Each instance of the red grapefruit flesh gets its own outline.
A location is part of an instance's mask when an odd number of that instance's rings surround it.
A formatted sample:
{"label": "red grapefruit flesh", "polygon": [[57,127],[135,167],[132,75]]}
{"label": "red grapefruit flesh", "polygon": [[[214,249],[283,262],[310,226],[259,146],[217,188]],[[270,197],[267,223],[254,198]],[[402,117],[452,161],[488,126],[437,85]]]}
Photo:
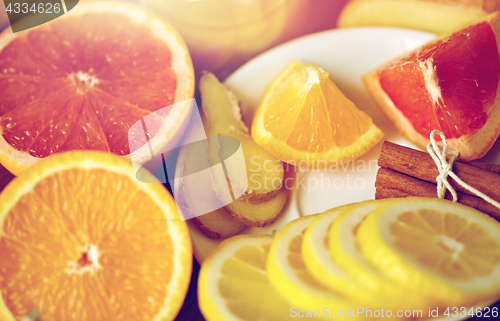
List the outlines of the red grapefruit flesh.
{"label": "red grapefruit flesh", "polygon": [[[58,152],[77,149],[87,149],[107,151],[121,156],[130,154],[128,136],[131,125],[152,112],[182,101],[192,99],[194,84],[193,71],[188,51],[184,43],[173,28],[155,16],[134,5],[100,2],[80,5],[65,16],[27,31],[12,34],[9,29],[0,35],[0,163],[16,175],[38,160]],[[168,113],[148,122],[148,134],[152,137],[158,132],[168,132],[167,123]],[[191,111],[187,109],[176,122],[169,118],[170,123],[186,122]],[[164,147],[170,137],[166,135],[154,148]]]}
{"label": "red grapefruit flesh", "polygon": [[381,109],[407,138],[419,147],[424,149],[429,141],[429,135],[433,129],[439,129],[445,134],[452,149],[458,150],[460,160],[471,160],[481,157],[490,149],[500,132],[500,101],[499,97],[500,71],[499,45],[500,41],[500,18],[498,13],[494,13],[457,30],[444,34],[424,45],[391,61],[363,76],[364,85]]}

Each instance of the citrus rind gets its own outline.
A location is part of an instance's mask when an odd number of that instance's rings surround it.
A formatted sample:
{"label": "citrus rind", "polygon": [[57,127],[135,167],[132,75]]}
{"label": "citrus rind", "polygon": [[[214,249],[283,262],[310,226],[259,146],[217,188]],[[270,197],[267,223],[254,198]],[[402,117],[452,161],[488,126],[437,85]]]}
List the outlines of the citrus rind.
{"label": "citrus rind", "polygon": [[326,152],[314,153],[310,153],[295,149],[283,142],[273,137],[271,133],[267,132],[264,127],[258,111],[255,116],[258,120],[253,124],[252,131],[252,138],[265,150],[275,157],[289,164],[296,166],[314,168],[323,168],[338,164],[340,162],[344,162],[355,159],[365,154],[375,146],[383,138],[383,133],[379,128],[374,125],[365,133],[352,145],[344,147],[336,147]]}

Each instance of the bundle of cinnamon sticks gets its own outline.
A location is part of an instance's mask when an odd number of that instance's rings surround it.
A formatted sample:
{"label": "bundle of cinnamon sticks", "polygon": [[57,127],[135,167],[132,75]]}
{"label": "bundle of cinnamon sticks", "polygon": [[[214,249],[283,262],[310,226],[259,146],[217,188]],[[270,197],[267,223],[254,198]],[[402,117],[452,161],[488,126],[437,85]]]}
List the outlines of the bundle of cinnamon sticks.
{"label": "bundle of cinnamon sticks", "polygon": [[[434,161],[428,153],[416,150],[385,141],[382,146],[378,161],[379,168],[376,179],[376,199],[413,196],[426,197],[437,197],[437,190],[436,177],[440,174]],[[466,183],[487,195],[496,201],[500,201],[500,165],[470,162],[470,163],[453,162],[453,172]],[[477,209],[491,216],[500,221],[500,210],[461,186],[455,183],[452,178],[448,176],[448,180],[457,192],[458,202]],[[447,191],[446,198],[452,200],[451,194]]]}

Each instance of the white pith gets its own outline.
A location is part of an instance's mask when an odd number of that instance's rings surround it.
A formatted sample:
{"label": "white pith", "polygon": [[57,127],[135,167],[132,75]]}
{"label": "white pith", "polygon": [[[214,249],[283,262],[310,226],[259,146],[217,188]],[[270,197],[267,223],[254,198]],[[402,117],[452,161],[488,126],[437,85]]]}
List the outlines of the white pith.
{"label": "white pith", "polygon": [[437,239],[439,244],[445,247],[446,251],[450,254],[454,261],[458,259],[460,254],[463,250],[464,249],[464,245],[453,238],[451,238],[445,235],[439,235]]}
{"label": "white pith", "polygon": [[78,260],[74,261],[68,262],[68,267],[65,273],[72,274],[82,274],[86,272],[94,272],[99,269],[102,268],[98,261],[99,259],[100,253],[98,249],[95,245],[91,244],[87,244],[84,248],[78,250],[82,252],[82,254],[86,252],[90,265],[81,266]]}
{"label": "white pith", "polygon": [[430,58],[424,61],[419,61],[419,65],[423,71],[425,86],[431,97],[434,104],[438,104],[438,102],[442,101],[442,94],[441,89],[439,85],[439,80],[436,71],[435,67],[433,64],[433,58]]}
{"label": "white pith", "polygon": [[72,73],[67,77],[70,79],[74,82],[77,87],[77,93],[81,95],[83,95],[87,89],[91,88],[98,84],[100,82],[99,79],[92,74],[81,72],[83,71],[79,71],[76,73]]}

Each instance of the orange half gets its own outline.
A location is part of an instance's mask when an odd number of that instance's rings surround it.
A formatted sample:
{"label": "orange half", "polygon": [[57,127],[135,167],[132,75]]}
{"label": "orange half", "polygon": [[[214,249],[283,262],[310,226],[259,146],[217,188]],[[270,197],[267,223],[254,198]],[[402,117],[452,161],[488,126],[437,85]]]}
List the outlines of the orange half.
{"label": "orange half", "polygon": [[192,261],[191,241],[186,222],[180,220],[173,198],[161,184],[146,184],[136,180],[131,163],[112,154],[95,151],[72,151],[57,154],[37,164],[13,180],[0,195],[0,320],[19,320],[30,311],[38,311],[42,320],[173,320],[183,303],[190,280]]}

